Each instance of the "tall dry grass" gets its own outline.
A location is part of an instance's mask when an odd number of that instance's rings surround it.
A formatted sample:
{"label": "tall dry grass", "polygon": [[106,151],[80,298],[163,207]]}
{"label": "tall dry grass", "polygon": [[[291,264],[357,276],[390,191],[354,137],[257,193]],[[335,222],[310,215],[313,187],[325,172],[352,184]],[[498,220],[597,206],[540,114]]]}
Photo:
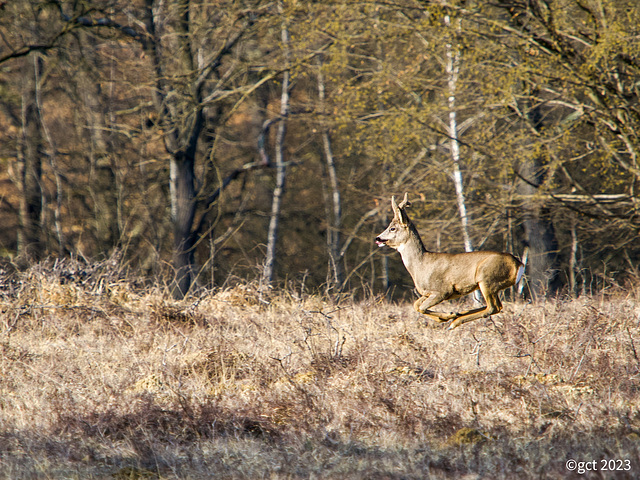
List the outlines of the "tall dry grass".
{"label": "tall dry grass", "polygon": [[[395,305],[376,299],[336,302],[291,291],[278,293],[265,301],[247,284],[175,303],[161,289],[141,288],[108,265],[72,270],[68,265],[33,269],[3,284],[0,360],[0,478],[37,478],[420,479],[639,478],[640,474],[640,311],[637,292],[507,305],[501,315],[471,323],[451,332],[428,325],[408,304]],[[566,469],[569,458],[581,462],[597,461],[598,470],[579,474]],[[601,471],[601,460],[628,461],[629,470]]]}

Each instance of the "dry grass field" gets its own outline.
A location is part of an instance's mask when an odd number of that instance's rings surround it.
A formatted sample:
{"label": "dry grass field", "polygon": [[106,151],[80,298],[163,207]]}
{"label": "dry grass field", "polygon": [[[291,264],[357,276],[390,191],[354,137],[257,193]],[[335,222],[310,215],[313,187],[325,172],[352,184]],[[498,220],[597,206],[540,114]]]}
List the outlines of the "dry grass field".
{"label": "dry grass field", "polygon": [[201,479],[489,479],[640,478],[640,295],[637,290],[531,304],[506,302],[504,312],[490,319],[473,322],[450,332],[427,324],[406,304],[390,304],[380,299],[331,301],[291,290],[262,300],[250,286],[242,285],[175,303],[160,289],[141,288],[99,265],[86,273],[66,267],[35,268],[2,286],[0,348],[0,479]]}

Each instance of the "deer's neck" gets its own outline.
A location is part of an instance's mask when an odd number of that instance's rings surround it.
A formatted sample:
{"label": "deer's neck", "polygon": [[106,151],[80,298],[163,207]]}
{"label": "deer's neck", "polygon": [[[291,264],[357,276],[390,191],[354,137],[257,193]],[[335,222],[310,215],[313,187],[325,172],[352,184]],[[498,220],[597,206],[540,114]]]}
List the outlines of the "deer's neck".
{"label": "deer's neck", "polygon": [[414,274],[419,267],[425,254],[427,252],[421,239],[414,227],[409,241],[399,246],[397,249],[401,256],[404,264],[406,268],[414,279]]}

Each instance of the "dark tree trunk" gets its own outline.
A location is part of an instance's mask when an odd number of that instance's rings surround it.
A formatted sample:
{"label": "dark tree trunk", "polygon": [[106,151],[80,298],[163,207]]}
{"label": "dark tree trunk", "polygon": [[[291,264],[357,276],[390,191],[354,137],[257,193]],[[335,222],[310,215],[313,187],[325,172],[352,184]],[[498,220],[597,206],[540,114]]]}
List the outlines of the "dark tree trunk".
{"label": "dark tree trunk", "polygon": [[[205,126],[203,111],[206,104],[209,111],[207,118],[207,130],[212,133],[220,119],[211,117],[211,110],[215,104],[216,89],[225,88],[226,73],[221,75],[220,70],[226,67],[222,59],[232,52],[254,21],[253,15],[242,15],[233,34],[226,36],[224,43],[206,53],[207,48],[194,47],[192,41],[197,32],[192,31],[192,15],[195,4],[187,0],[177,0],[170,2],[155,0],[146,0],[146,33],[137,37],[151,61],[155,74],[154,102],[158,116],[158,122],[164,133],[165,146],[170,158],[170,173],[171,207],[174,241],[172,294],[179,299],[187,294],[196,278],[195,248],[205,222],[206,210],[217,198],[226,185],[247,169],[235,170],[207,200],[201,203],[206,209],[197,224],[194,220],[199,201],[195,191],[195,163],[198,143]],[[207,82],[215,79],[215,87]]]}
{"label": "dark tree trunk", "polygon": [[182,98],[170,109],[167,100],[172,87],[169,83],[168,66],[177,59],[185,72],[194,72],[194,67],[191,50],[189,26],[189,6],[187,1],[181,0],[181,16],[177,27],[180,32],[181,54],[176,57],[167,57],[162,47],[162,31],[157,30],[158,25],[162,26],[166,22],[164,7],[153,0],[147,0],[147,30],[149,37],[144,43],[145,50],[150,54],[156,75],[156,87],[154,93],[154,101],[162,126],[167,130],[164,138],[166,149],[170,156],[170,200],[174,239],[174,249],[172,262],[174,276],[171,287],[172,295],[176,298],[183,298],[189,291],[195,278],[195,239],[198,233],[194,231],[194,222],[197,203],[195,192],[195,159],[198,141],[204,125],[201,106],[202,92],[200,87],[194,89],[195,96],[191,98]]}
{"label": "dark tree trunk", "polygon": [[534,160],[521,166],[519,172],[522,179],[518,189],[524,199],[522,222],[524,230],[524,244],[528,250],[526,272],[530,296],[534,299],[539,298],[547,294],[555,294],[560,287],[558,271],[558,246],[554,226],[551,219],[551,211],[541,203],[536,202],[535,194],[543,179],[543,166],[539,160]]}
{"label": "dark tree trunk", "polygon": [[45,155],[43,134],[41,121],[39,113],[37,90],[41,67],[41,60],[35,56],[25,58],[25,80],[22,101],[22,136],[18,159],[20,190],[18,242],[18,252],[20,256],[28,260],[39,260],[44,255],[43,231],[42,233],[43,193],[41,180],[42,172],[42,159]]}
{"label": "dark tree trunk", "polygon": [[174,254],[173,258],[174,280],[172,287],[172,293],[175,298],[182,298],[187,294],[195,279],[195,235],[192,230],[194,222],[196,206],[194,175],[194,157],[190,155],[174,155],[171,160],[171,176],[170,180],[171,194],[171,203],[174,237]]}

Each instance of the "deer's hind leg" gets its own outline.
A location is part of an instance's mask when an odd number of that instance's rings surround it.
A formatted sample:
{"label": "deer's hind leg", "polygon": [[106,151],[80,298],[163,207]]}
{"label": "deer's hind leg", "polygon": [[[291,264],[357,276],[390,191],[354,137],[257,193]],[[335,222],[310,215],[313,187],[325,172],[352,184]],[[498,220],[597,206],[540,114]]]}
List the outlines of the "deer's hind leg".
{"label": "deer's hind leg", "polygon": [[482,295],[487,303],[486,307],[482,307],[458,314],[455,320],[448,328],[450,330],[454,329],[463,324],[477,319],[487,317],[491,315],[499,313],[502,309],[502,304],[498,296],[498,292],[492,292],[483,281],[479,285]]}
{"label": "deer's hind leg", "polygon": [[437,292],[424,295],[414,302],[414,308],[417,312],[425,315],[438,322],[443,323],[455,318],[459,315],[455,313],[444,313],[431,311],[430,308],[446,300],[452,296],[447,293]]}

